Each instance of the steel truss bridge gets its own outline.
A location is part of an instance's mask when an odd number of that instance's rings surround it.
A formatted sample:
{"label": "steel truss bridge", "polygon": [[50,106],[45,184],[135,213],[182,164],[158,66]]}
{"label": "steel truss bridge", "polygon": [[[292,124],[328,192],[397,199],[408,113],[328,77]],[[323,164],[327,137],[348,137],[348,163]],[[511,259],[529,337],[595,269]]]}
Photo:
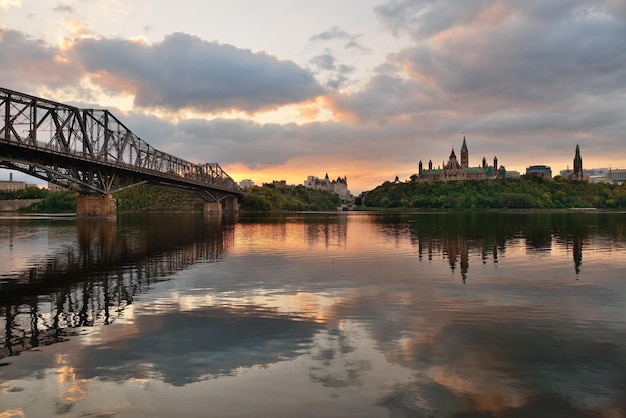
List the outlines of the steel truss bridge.
{"label": "steel truss bridge", "polygon": [[134,134],[117,118],[106,109],[83,109],[32,96],[0,87],[0,167],[16,170],[85,195],[108,195],[135,185],[149,184],[189,190],[198,193],[206,202],[220,202],[228,197],[236,197],[244,195],[235,182],[217,163],[195,164],[154,148]]}

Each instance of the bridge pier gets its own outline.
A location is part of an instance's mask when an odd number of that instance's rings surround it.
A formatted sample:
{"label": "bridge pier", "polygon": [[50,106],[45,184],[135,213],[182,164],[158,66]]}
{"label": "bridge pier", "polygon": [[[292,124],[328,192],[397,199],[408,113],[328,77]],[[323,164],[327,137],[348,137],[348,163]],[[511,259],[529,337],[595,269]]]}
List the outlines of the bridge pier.
{"label": "bridge pier", "polygon": [[235,213],[239,212],[239,205],[238,200],[236,196],[229,196],[224,199],[224,210],[228,212]]}
{"label": "bridge pier", "polygon": [[110,193],[104,196],[100,196],[80,195],[78,196],[76,213],[78,218],[116,218],[117,214],[116,201]]}
{"label": "bridge pier", "polygon": [[239,205],[238,200],[236,196],[225,196],[221,202],[204,202],[204,213],[220,213],[224,212],[231,213],[238,213],[239,209]]}
{"label": "bridge pier", "polygon": [[204,202],[204,213],[221,213],[222,211],[222,204],[219,202]]}

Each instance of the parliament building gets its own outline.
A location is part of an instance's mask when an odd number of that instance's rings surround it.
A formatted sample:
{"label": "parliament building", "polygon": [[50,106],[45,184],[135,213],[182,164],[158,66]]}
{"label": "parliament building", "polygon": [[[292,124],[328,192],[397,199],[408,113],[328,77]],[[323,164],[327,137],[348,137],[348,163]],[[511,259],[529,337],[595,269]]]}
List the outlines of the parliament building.
{"label": "parliament building", "polygon": [[420,159],[418,172],[417,176],[412,176],[413,181],[446,181],[487,180],[501,178],[506,178],[506,171],[504,166],[498,166],[497,157],[494,156],[493,165],[489,166],[485,157],[483,157],[481,165],[474,167],[469,167],[469,153],[465,138],[464,136],[461,151],[461,160],[459,164],[453,148],[447,163],[443,167],[433,168],[432,159],[428,164],[428,169],[424,169],[422,161]]}

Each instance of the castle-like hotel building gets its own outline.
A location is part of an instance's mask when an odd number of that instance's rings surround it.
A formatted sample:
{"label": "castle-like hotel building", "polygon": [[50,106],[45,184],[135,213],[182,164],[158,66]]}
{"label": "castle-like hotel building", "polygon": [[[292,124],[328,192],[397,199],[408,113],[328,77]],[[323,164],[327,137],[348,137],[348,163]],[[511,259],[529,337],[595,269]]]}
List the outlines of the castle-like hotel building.
{"label": "castle-like hotel building", "polygon": [[485,157],[482,160],[482,165],[475,167],[469,167],[469,153],[465,138],[464,136],[461,151],[461,160],[459,164],[453,148],[448,161],[442,168],[433,168],[432,159],[428,164],[428,169],[424,169],[421,159],[419,163],[418,175],[412,178],[416,181],[447,181],[470,180],[486,180],[506,177],[506,170],[504,166],[498,167],[497,157],[494,156],[493,165],[489,166]]}
{"label": "castle-like hotel building", "polygon": [[304,187],[323,190],[327,190],[337,194],[344,201],[350,199],[350,192],[347,185],[347,176],[337,178],[337,180],[330,180],[327,173],[324,179],[320,179],[315,176],[308,176],[307,180],[303,182]]}

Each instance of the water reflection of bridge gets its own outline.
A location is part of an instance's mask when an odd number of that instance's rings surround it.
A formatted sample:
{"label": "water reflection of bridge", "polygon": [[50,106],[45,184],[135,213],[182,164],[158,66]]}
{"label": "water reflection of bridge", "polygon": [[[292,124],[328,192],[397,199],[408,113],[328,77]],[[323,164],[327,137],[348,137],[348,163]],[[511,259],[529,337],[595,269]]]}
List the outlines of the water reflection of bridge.
{"label": "water reflection of bridge", "polygon": [[184,217],[151,216],[134,219],[121,218],[118,222],[77,222],[76,227],[77,236],[74,243],[65,246],[41,261],[34,261],[29,269],[0,283],[0,315],[4,334],[0,343],[0,358],[17,354],[31,348],[63,341],[78,327],[109,324],[122,314],[126,306],[132,303],[135,297],[165,277],[199,262],[217,262],[234,243],[233,219],[198,214]]}

